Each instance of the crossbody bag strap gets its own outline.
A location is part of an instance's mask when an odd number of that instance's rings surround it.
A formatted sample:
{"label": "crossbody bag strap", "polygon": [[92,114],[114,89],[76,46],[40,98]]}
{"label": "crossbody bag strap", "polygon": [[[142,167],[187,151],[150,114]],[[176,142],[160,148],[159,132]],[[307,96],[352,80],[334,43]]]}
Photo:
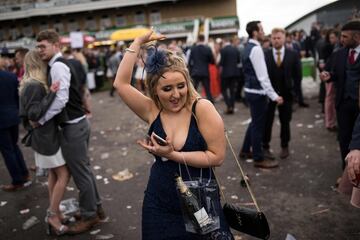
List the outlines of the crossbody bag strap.
{"label": "crossbody bag strap", "polygon": [[229,146],[236,162],[240,171],[242,177],[245,182],[247,189],[248,190],[253,202],[254,203],[256,208],[259,213],[260,211],[260,209],[258,205],[255,197],[248,181],[237,157],[235,153],[231,143],[228,136],[226,129],[225,131],[225,136],[227,140]]}

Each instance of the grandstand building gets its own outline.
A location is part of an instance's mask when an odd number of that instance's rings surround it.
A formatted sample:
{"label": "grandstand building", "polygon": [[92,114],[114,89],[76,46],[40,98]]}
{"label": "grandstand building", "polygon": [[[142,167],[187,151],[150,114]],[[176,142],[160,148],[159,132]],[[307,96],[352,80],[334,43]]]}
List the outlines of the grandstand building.
{"label": "grandstand building", "polygon": [[313,23],[318,23],[320,26],[328,28],[333,27],[339,24],[342,25],[348,21],[352,19],[360,19],[360,0],[342,0],[340,1],[336,1],[319,8],[313,11],[308,13],[302,17],[287,26],[286,28],[288,31],[304,29],[306,33],[310,33],[311,27]]}
{"label": "grandstand building", "polygon": [[71,32],[76,31],[81,31],[86,34],[93,36],[98,40],[103,39],[107,39],[115,30],[154,26],[156,31],[164,34],[171,39],[187,39],[196,40],[198,34],[203,34],[207,36],[215,36],[232,35],[237,34],[239,24],[236,12],[236,0],[130,0],[17,0],[0,0],[1,7],[0,12],[0,42],[7,42],[7,46],[13,45],[22,39],[30,40],[41,30],[49,28],[54,28],[62,35],[67,35]]}

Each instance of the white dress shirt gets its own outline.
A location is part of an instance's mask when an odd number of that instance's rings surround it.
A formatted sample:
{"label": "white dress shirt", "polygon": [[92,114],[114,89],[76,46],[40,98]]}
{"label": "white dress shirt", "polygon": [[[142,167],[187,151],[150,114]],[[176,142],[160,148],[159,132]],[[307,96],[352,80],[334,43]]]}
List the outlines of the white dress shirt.
{"label": "white dress shirt", "polygon": [[249,58],[255,71],[256,76],[259,81],[262,88],[263,89],[256,89],[244,88],[244,92],[259,94],[263,95],[267,95],[270,99],[274,101],[279,97],[278,95],[274,90],[272,86],[269,78],[265,61],[265,58],[263,50],[260,45],[260,44],[257,40],[251,39],[250,38],[249,42],[254,44],[257,45],[252,48]]}
{"label": "white dress shirt", "polygon": [[68,66],[61,62],[55,62],[56,58],[62,57],[62,54],[59,52],[52,57],[48,64],[51,68],[50,73],[52,82],[56,81],[60,81],[59,89],[56,93],[56,97],[43,117],[39,120],[39,124],[43,125],[44,123],[53,118],[56,114],[60,113],[65,106],[69,99],[69,91],[71,76],[70,70]]}
{"label": "white dress shirt", "polygon": [[360,51],[360,46],[359,44],[356,48],[352,49],[349,50],[349,56],[352,50],[355,50],[355,57],[354,58],[356,62],[358,55],[359,57]]}

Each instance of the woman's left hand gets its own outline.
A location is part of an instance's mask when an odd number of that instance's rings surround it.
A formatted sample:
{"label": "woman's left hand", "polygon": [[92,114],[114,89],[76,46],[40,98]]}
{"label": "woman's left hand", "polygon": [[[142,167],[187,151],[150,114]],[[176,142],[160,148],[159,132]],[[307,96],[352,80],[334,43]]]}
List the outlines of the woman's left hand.
{"label": "woman's left hand", "polygon": [[156,141],[153,134],[147,139],[138,140],[137,143],[145,149],[149,151],[149,153],[151,153],[155,155],[160,157],[169,158],[170,154],[174,151],[174,148],[170,139],[167,136],[166,140],[168,144],[164,146],[159,145]]}

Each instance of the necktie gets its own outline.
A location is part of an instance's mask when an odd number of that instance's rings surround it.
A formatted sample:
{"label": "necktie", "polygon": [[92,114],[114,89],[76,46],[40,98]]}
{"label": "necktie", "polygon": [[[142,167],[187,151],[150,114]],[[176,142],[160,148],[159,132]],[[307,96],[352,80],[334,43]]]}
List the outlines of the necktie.
{"label": "necktie", "polygon": [[280,50],[277,50],[276,54],[277,56],[276,63],[278,67],[280,66],[282,61],[281,60],[281,54]]}
{"label": "necktie", "polygon": [[355,55],[356,51],[354,49],[350,51],[349,59],[349,63],[352,64],[356,63],[355,62]]}
{"label": "necktie", "polygon": [[52,81],[50,71],[51,68],[48,64],[47,66],[47,81],[49,88],[51,85]]}

